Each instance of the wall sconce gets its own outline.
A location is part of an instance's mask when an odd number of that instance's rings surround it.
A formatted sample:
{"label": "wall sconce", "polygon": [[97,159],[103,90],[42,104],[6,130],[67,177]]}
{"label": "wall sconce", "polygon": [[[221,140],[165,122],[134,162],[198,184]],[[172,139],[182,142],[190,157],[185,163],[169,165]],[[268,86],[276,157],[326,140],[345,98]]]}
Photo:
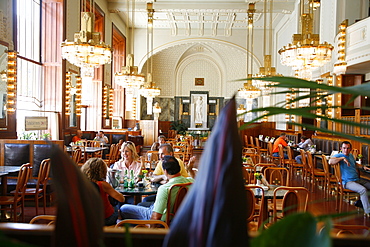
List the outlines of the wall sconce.
{"label": "wall sconce", "polygon": [[7,81],[7,109],[8,113],[14,113],[16,109],[16,104],[17,84],[17,72],[16,74],[17,68],[17,52],[15,51],[8,51],[8,60]]}
{"label": "wall sconce", "polygon": [[107,86],[105,86],[103,92],[103,114],[104,118],[108,119],[112,117],[113,117],[113,100],[114,90],[111,88]]}
{"label": "wall sconce", "polygon": [[346,19],[339,25],[339,29],[337,46],[338,54],[337,61],[334,65],[333,72],[337,75],[344,74],[346,70],[347,65],[346,60],[346,31],[348,24],[348,19]]}
{"label": "wall sconce", "polygon": [[82,81],[81,76],[76,76],[76,88],[75,86],[76,92],[75,102],[76,104],[76,115],[81,116],[81,106],[82,90]]}

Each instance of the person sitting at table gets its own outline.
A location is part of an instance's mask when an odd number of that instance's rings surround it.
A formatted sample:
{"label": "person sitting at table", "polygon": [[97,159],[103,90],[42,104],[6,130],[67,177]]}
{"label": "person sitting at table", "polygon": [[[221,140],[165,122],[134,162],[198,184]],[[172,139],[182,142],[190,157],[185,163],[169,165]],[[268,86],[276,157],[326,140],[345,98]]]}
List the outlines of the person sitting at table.
{"label": "person sitting at table", "polygon": [[[329,160],[329,165],[334,165],[339,163],[340,167],[341,174],[342,180],[342,186],[346,189],[351,190],[360,194],[360,198],[364,209],[365,216],[370,216],[370,206],[367,191],[370,190],[370,182],[364,179],[360,178],[357,169],[357,165],[354,157],[351,153],[352,148],[352,144],[346,140],[341,143],[341,153],[336,154],[332,156]],[[370,170],[370,168],[364,166],[363,168],[366,170]]]}
{"label": "person sitting at table", "polygon": [[[301,142],[297,144],[297,147],[306,151],[310,148],[313,143],[310,138],[309,138],[305,136],[301,136]],[[295,159],[298,164],[302,164],[301,155],[299,155],[295,157]]]}
{"label": "person sitting at table", "polygon": [[[286,133],[281,133],[280,135],[275,141],[273,145],[273,149],[272,153],[273,152],[272,156],[277,157],[279,157],[279,149],[278,145],[280,144],[284,147],[288,146],[287,141],[286,143],[287,136],[286,138]],[[284,159],[288,159],[288,157],[286,153],[284,153]]]}
{"label": "person sitting at table", "polygon": [[110,168],[120,170],[121,172],[120,176],[123,177],[126,175],[130,175],[130,170],[133,170],[135,178],[142,174],[142,164],[139,156],[136,151],[136,148],[134,143],[130,141],[128,141],[123,143],[120,150],[121,154],[121,159],[114,163],[112,167]]}
{"label": "person sitting at table", "polygon": [[82,136],[83,134],[81,130],[77,130],[76,134],[77,135],[73,136],[72,141],[74,143],[81,141],[82,141]]}
{"label": "person sitting at table", "polygon": [[113,207],[110,203],[108,197],[109,196],[120,202],[124,202],[125,200],[124,196],[120,193],[115,190],[110,184],[105,181],[107,174],[107,166],[105,162],[100,158],[91,158],[81,167],[81,171],[85,174],[90,181],[94,183],[98,186],[100,195],[102,199],[104,207],[105,223],[106,226],[115,225],[118,218],[118,209]]}
{"label": "person sitting at table", "polygon": [[[167,182],[167,176],[165,176],[162,166],[163,157],[168,155],[172,156],[175,154],[171,145],[167,143],[164,144],[160,145],[158,153],[160,160],[157,164],[155,169],[153,173],[152,182],[161,182],[162,184]],[[177,159],[180,166],[180,170],[181,176],[185,177],[189,177],[189,176],[188,172],[187,172],[183,162],[181,159],[175,158]]]}
{"label": "person sitting at table", "polygon": [[99,141],[103,143],[105,145],[109,144],[109,141],[107,137],[105,136],[103,131],[99,131],[96,135],[96,138],[95,136],[94,141]]}
{"label": "person sitting at table", "polygon": [[158,135],[158,141],[153,143],[151,147],[151,151],[158,151],[160,146],[161,145],[165,143],[166,143],[166,137],[164,135],[160,135],[159,137]]}
{"label": "person sitting at table", "polygon": [[[126,204],[121,206],[120,212],[122,219],[157,220],[166,220],[166,212],[168,196],[169,190],[172,185],[177,184],[193,182],[194,180],[191,178],[186,178],[181,175],[180,171],[181,169],[178,160],[174,156],[167,155],[163,157],[161,163],[164,173],[168,180],[168,183],[161,185],[158,189],[156,198],[154,204],[149,207],[145,207],[136,205],[132,205]],[[171,196],[171,201],[174,203],[176,196],[174,192]]]}

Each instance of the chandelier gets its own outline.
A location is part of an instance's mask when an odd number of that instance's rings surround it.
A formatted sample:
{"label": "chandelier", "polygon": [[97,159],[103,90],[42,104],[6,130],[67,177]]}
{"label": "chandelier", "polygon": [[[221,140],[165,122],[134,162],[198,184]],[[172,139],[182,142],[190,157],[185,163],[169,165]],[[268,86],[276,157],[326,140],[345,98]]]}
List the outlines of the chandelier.
{"label": "chandelier", "polygon": [[[249,7],[247,13],[248,17],[247,19],[248,23],[247,36],[247,54],[246,63],[247,77],[250,78],[253,73],[253,63],[252,59],[253,49],[253,20],[254,14],[256,10],[255,7],[255,3],[249,3]],[[245,84],[244,82],[244,87],[238,90],[238,94],[242,97],[246,99],[252,99],[256,98],[261,95],[261,90],[253,85],[251,81],[249,79]],[[248,103],[247,106],[248,108]]]}
{"label": "chandelier", "polygon": [[[144,75],[138,73],[138,67],[134,65],[134,54],[128,54],[126,58],[126,66],[123,66],[120,72],[115,73],[115,82],[124,88],[128,89],[127,92],[130,93],[134,92],[141,87],[144,83],[145,79]],[[131,7],[131,36],[130,34],[131,53],[135,52],[134,51],[134,39],[135,17],[135,0],[133,0]],[[130,12],[127,15],[127,28],[128,28],[129,18]],[[127,1],[128,7],[129,10],[129,1]],[[129,33],[128,29],[127,33]]]}
{"label": "chandelier", "polygon": [[94,14],[91,12],[81,12],[81,30],[74,35],[74,41],[65,41],[61,43],[62,51],[62,58],[68,60],[72,64],[77,66],[81,68],[81,77],[93,77],[94,73],[94,69],[101,65],[106,64],[111,62],[111,50],[110,46],[101,41],[100,32],[93,32],[94,24]]}
{"label": "chandelier", "polygon": [[128,54],[126,61],[127,66],[123,66],[121,71],[116,73],[115,76],[116,83],[120,85],[125,88],[135,88],[139,89],[144,83],[145,79],[144,75],[138,73],[138,68],[137,66],[133,66],[134,64],[134,55],[132,54]]}
{"label": "chandelier", "polygon": [[147,55],[147,81],[148,85],[147,86],[143,86],[139,91],[139,92],[142,96],[146,98],[147,104],[147,113],[148,115],[152,115],[152,106],[153,100],[155,97],[160,95],[160,89],[156,87],[155,86],[155,82],[153,82],[152,75],[153,65],[152,61],[153,57],[153,18],[154,14],[153,3],[149,2],[147,4],[148,19],[147,28],[147,42],[148,42],[147,46],[148,50]]}
{"label": "chandelier", "polygon": [[311,70],[322,66],[331,60],[331,58],[333,47],[332,45],[326,42],[320,44],[319,39],[319,34],[313,34],[313,16],[314,6],[317,6],[317,1],[311,0],[308,9],[308,13],[305,13],[304,8],[304,2],[305,1],[301,0],[302,13],[301,18],[301,34],[294,34],[292,38],[292,43],[285,46],[278,51],[281,56],[281,63],[284,65],[293,67],[296,70]]}

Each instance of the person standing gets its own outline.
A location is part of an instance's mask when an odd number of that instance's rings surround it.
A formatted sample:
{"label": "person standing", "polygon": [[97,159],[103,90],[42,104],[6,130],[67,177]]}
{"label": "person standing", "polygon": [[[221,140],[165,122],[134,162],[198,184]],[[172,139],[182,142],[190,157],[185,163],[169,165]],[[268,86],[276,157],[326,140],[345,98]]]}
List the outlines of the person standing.
{"label": "person standing", "polygon": [[[351,153],[352,148],[352,144],[347,141],[341,142],[341,152],[332,156],[329,160],[329,165],[334,165],[339,163],[340,167],[343,188],[351,190],[360,194],[360,198],[364,209],[365,216],[370,216],[370,206],[368,196],[367,194],[370,189],[370,182],[364,179],[360,178],[357,169],[357,165],[354,157]],[[364,166],[363,168],[366,170],[370,170],[370,168]]]}

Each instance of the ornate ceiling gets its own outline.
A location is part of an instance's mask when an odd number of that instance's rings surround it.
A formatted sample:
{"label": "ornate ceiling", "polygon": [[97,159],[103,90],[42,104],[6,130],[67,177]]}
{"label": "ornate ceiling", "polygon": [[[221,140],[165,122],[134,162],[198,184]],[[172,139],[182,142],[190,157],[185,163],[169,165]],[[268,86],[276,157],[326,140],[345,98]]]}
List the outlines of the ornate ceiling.
{"label": "ornate ceiling", "polygon": [[[264,0],[257,1],[239,0],[204,0],[200,1],[186,0],[156,0],[153,5],[155,10],[154,17],[155,28],[171,29],[171,35],[201,36],[205,35],[220,36],[231,36],[234,29],[246,29],[246,24],[247,12],[249,2],[256,2],[256,11],[254,18],[255,28],[263,28],[263,18]],[[273,0],[273,14],[274,26],[284,15],[292,13],[296,0]],[[146,0],[135,0],[135,28],[146,28],[147,19]],[[117,13],[124,21],[127,20],[127,0],[107,0],[108,4],[108,8],[111,13]]]}

